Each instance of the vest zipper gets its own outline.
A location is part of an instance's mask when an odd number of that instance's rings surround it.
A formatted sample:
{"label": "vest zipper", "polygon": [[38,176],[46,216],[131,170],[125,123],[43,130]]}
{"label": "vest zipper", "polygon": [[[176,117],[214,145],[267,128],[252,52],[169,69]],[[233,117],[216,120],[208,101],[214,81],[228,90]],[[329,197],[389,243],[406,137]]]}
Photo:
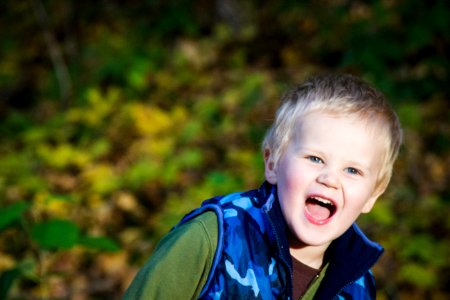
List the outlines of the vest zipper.
{"label": "vest zipper", "polygon": [[[287,299],[292,299],[292,286],[293,276],[292,271],[289,266],[289,265],[288,261],[287,263],[283,256],[279,255],[278,256],[280,261],[283,265],[284,268],[287,269],[290,276],[289,277],[290,281],[288,283],[289,298]],[[282,252],[283,248],[279,239],[277,231],[275,230],[276,228],[273,223],[271,219],[266,212],[266,217],[268,220],[271,226],[274,233],[278,249]]]}

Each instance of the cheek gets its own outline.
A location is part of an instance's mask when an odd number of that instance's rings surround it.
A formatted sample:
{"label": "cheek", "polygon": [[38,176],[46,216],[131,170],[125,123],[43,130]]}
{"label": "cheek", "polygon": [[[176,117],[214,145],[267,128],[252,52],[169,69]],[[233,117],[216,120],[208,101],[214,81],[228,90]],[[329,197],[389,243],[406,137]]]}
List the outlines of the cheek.
{"label": "cheek", "polygon": [[281,200],[285,207],[289,205],[288,209],[293,209],[299,206],[303,203],[303,196],[305,193],[305,179],[296,173],[286,172],[280,180],[278,184],[278,190],[280,202]]}
{"label": "cheek", "polygon": [[300,173],[290,166],[287,165],[282,167],[285,168],[280,172],[279,181],[278,185],[279,185],[281,189],[285,190],[288,193],[293,193],[293,191],[297,190],[301,184],[302,178],[300,177]]}
{"label": "cheek", "polygon": [[347,195],[347,199],[351,199],[350,203],[354,208],[356,210],[360,212],[364,207],[369,200],[370,196],[371,197],[372,193],[369,193],[370,189],[367,187],[361,187],[358,189],[352,189],[350,190],[350,194]]}

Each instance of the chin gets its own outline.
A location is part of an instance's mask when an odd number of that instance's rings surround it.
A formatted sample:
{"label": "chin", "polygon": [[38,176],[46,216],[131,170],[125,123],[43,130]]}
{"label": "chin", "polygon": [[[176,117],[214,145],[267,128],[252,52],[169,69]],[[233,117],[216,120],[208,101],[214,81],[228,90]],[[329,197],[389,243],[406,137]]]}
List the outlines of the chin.
{"label": "chin", "polygon": [[320,236],[318,233],[313,233],[310,235],[306,236],[301,234],[297,235],[295,235],[295,238],[300,246],[305,246],[318,247],[327,246],[335,239],[332,237],[328,237],[330,238],[324,237],[322,236],[323,237],[319,239],[316,237]]}

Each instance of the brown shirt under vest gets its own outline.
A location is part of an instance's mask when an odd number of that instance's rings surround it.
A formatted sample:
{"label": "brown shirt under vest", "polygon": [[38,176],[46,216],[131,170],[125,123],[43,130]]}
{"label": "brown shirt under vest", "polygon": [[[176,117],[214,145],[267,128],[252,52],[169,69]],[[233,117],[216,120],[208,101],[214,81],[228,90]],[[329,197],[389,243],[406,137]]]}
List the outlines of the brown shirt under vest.
{"label": "brown shirt under vest", "polygon": [[320,271],[319,269],[315,269],[308,266],[299,261],[292,257],[293,269],[293,299],[300,299],[300,297],[304,295],[312,281],[316,278]]}

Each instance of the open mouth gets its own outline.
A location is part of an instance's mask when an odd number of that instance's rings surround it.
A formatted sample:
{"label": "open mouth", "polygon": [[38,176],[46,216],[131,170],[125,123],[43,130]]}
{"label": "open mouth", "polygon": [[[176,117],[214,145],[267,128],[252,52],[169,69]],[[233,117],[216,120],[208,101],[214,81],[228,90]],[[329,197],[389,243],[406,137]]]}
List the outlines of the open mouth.
{"label": "open mouth", "polygon": [[308,218],[315,223],[319,224],[323,224],[327,222],[335,213],[337,209],[333,202],[327,199],[319,197],[309,197],[306,201],[306,210]]}

